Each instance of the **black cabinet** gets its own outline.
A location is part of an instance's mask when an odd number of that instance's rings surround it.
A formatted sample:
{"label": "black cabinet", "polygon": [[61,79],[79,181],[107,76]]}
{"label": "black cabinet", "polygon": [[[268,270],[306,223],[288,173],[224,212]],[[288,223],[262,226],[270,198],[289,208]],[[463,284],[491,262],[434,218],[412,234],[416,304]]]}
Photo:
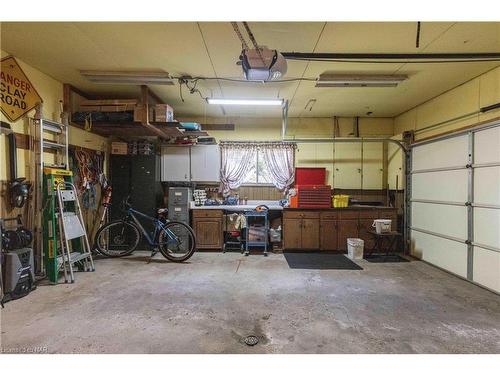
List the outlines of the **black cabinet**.
{"label": "black cabinet", "polygon": [[[110,177],[112,189],[112,204],[110,207],[110,219],[122,218],[124,214],[122,210],[122,201],[130,195],[130,201],[133,208],[150,216],[154,216],[156,208],[163,206],[163,194],[158,172],[159,166],[159,158],[155,155],[111,155],[110,162]],[[152,226],[149,222],[141,222],[147,230],[151,230]]]}

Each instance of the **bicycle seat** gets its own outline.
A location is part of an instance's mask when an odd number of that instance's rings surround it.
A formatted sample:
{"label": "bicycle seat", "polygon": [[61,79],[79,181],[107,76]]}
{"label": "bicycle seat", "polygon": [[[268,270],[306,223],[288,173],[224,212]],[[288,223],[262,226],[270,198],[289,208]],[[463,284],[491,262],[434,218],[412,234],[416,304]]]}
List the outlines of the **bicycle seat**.
{"label": "bicycle seat", "polygon": [[161,208],[157,209],[157,214],[166,214],[168,212],[168,208]]}

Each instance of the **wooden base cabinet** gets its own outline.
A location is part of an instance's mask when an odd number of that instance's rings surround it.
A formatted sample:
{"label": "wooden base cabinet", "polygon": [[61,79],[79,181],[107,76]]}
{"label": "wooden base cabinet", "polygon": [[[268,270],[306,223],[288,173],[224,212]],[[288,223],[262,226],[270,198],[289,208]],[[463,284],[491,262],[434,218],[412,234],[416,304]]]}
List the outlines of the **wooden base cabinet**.
{"label": "wooden base cabinet", "polygon": [[283,227],[286,234],[283,238],[284,248],[289,249],[298,249],[302,247],[301,242],[302,219],[289,218],[283,218]]}
{"label": "wooden base cabinet", "polygon": [[192,215],[192,227],[195,233],[197,248],[200,249],[222,249],[223,243],[223,210],[203,210],[193,210]]}
{"label": "wooden base cabinet", "polygon": [[294,249],[336,251],[347,252],[347,238],[360,238],[364,240],[366,249],[371,249],[373,246],[373,237],[368,231],[372,229],[373,220],[379,218],[387,218],[393,220],[393,229],[395,229],[397,218],[396,209],[378,209],[369,208],[365,209],[353,209],[309,210],[289,209],[284,211],[283,216],[283,239],[284,249]]}
{"label": "wooden base cabinet", "polygon": [[320,223],[320,249],[327,251],[333,251],[337,250],[338,246],[338,240],[337,242],[338,234],[338,221],[329,219],[322,219]]}
{"label": "wooden base cabinet", "polygon": [[283,241],[285,249],[294,249],[317,250],[320,248],[320,225],[319,212],[309,211],[291,211],[289,212],[285,212],[283,218],[283,228],[285,235]]}
{"label": "wooden base cabinet", "polygon": [[340,220],[338,226],[339,226],[338,235],[338,243],[337,250],[347,252],[347,238],[358,238],[358,220],[354,219],[347,219],[345,220]]}

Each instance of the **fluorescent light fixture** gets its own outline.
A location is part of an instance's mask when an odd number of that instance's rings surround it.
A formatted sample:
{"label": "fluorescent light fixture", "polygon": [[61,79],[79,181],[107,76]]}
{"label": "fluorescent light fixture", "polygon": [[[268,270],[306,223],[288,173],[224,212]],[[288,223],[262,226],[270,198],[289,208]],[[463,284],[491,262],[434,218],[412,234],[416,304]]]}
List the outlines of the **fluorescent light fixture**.
{"label": "fluorescent light fixture", "polygon": [[395,87],[408,78],[406,75],[373,75],[355,74],[357,75],[349,74],[321,74],[316,82],[316,87]]}
{"label": "fluorescent light fixture", "polygon": [[234,99],[212,98],[207,98],[207,102],[210,104],[221,105],[240,105],[261,106],[281,106],[283,103],[283,99]]}
{"label": "fluorescent light fixture", "polygon": [[148,84],[157,85],[173,85],[174,83],[172,79],[167,72],[161,71],[154,72],[134,71],[93,71],[80,71],[80,74],[92,82],[103,84],[121,84],[144,85]]}

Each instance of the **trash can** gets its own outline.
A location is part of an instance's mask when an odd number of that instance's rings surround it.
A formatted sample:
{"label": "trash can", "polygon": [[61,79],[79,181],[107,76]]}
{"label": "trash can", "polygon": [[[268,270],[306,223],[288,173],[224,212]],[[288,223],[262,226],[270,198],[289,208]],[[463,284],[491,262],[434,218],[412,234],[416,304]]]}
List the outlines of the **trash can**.
{"label": "trash can", "polygon": [[362,239],[356,238],[348,238],[347,241],[348,253],[348,257],[351,259],[363,259],[364,246],[364,242]]}

